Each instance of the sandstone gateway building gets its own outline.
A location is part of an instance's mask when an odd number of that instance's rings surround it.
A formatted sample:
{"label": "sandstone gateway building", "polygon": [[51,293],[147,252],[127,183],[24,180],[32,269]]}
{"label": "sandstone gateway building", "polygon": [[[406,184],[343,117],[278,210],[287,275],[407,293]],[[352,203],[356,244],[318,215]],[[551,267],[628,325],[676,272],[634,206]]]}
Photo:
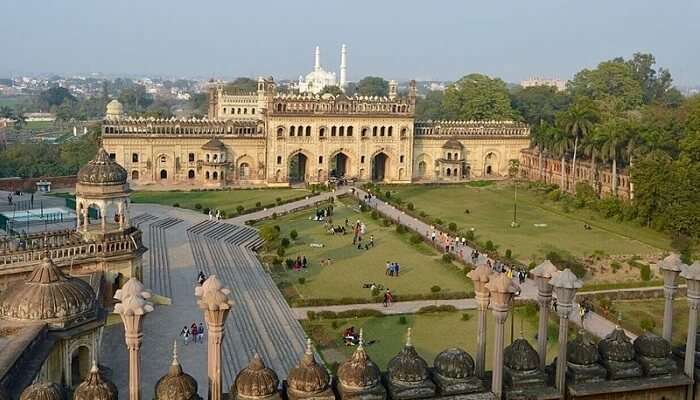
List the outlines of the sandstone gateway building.
{"label": "sandstone gateway building", "polygon": [[122,106],[115,100],[108,105],[103,127],[103,143],[111,158],[125,167],[132,185],[176,185],[201,187],[248,186],[286,186],[298,182],[324,182],[334,176],[359,180],[398,183],[423,182],[454,182],[483,177],[506,175],[510,159],[520,159],[520,152],[529,146],[529,128],[521,123],[510,121],[437,121],[419,122],[415,120],[416,84],[411,82],[406,96],[399,96],[396,81],[390,82],[389,97],[376,97],[277,93],[273,79],[259,78],[256,93],[226,92],[221,85],[209,88],[209,108],[207,118],[177,119],[134,118],[124,115]]}

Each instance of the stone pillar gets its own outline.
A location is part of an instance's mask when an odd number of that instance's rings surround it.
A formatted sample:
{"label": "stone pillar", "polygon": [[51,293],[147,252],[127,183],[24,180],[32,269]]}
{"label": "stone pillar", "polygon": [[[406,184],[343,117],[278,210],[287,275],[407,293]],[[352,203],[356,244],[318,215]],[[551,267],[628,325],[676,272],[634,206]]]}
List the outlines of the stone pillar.
{"label": "stone pillar", "polygon": [[[686,341],[684,369],[685,374],[692,380],[694,379],[695,356],[698,312],[700,304],[700,261],[695,261],[693,264],[683,270],[679,275],[686,279],[687,287],[687,297],[689,305],[688,331]],[[690,384],[688,390],[687,398],[693,398],[694,384]]]}
{"label": "stone pillar", "polygon": [[83,211],[83,215],[82,215],[84,223],[83,224],[83,228],[84,232],[87,232],[88,227],[89,223],[89,217],[88,208],[84,208]]}
{"label": "stone pillar", "polygon": [[234,303],[227,298],[231,291],[224,288],[216,276],[212,274],[203,284],[195,289],[195,295],[199,298],[197,302],[200,308],[203,312],[208,331],[208,356],[209,400],[222,400],[221,357],[221,346],[224,335],[225,322],[229,312]]}
{"label": "stone pillar", "polygon": [[555,382],[557,388],[562,395],[565,396],[565,382],[567,363],[568,320],[573,307],[573,301],[576,294],[576,290],[582,286],[582,282],[567,268],[559,273],[550,280],[550,282],[557,297],[557,313],[559,316],[559,353],[557,358],[557,362]]}
{"label": "stone pillar", "polygon": [[538,295],[537,300],[539,307],[539,318],[537,338],[538,338],[538,353],[540,360],[540,369],[544,370],[546,363],[547,339],[547,334],[548,314],[551,302],[553,286],[550,283],[551,278],[558,273],[558,269],[548,260],[546,260],[531,271],[538,288]]}
{"label": "stone pillar", "polygon": [[115,305],[114,312],[119,314],[124,324],[125,336],[125,340],[129,353],[129,400],[140,400],[140,348],[143,337],[142,325],[143,319],[146,313],[153,311],[153,305],[145,300],[152,296],[136,278],[131,278],[123,287],[116,292],[114,298],[122,302]]}
{"label": "stone pillar", "polygon": [[512,299],[515,293],[519,291],[519,286],[503,272],[495,275],[485,286],[489,291],[491,295],[491,301],[492,311],[496,321],[496,333],[494,341],[494,351],[492,371],[492,379],[491,390],[494,394],[496,398],[500,400],[502,396],[503,372],[503,353],[504,331],[504,323],[507,318]]}
{"label": "stone pillar", "polygon": [[106,230],[106,211],[107,211],[106,207],[102,206],[103,207],[100,207],[101,228],[103,232]]}
{"label": "stone pillar", "polygon": [[671,254],[662,260],[658,266],[663,275],[664,281],[664,295],[665,301],[663,325],[662,337],[671,343],[672,339],[673,309],[673,299],[677,286],[676,280],[681,271],[686,267],[681,260],[679,254]]}
{"label": "stone pillar", "polygon": [[491,274],[491,270],[485,265],[480,265],[466,275],[473,281],[478,309],[477,349],[476,349],[475,372],[477,377],[483,378],[485,371],[486,341],[487,319],[487,312],[490,300],[490,294],[486,285],[489,281]]}
{"label": "stone pillar", "polygon": [[119,222],[119,226],[120,230],[123,230],[124,228],[124,206],[123,202],[119,202],[118,204]]}

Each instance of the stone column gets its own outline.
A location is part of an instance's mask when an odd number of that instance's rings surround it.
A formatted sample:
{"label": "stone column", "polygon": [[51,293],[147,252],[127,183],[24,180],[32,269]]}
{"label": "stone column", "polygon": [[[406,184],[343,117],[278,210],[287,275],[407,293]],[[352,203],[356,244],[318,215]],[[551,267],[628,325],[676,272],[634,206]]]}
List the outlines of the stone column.
{"label": "stone column", "polygon": [[658,266],[663,275],[664,281],[664,292],[665,302],[662,337],[671,343],[672,337],[673,311],[673,299],[677,286],[676,280],[681,271],[686,267],[681,260],[679,255],[674,253],[668,256],[661,261]]}
{"label": "stone column", "polygon": [[553,286],[550,283],[551,278],[558,273],[558,269],[548,260],[546,260],[531,271],[538,288],[538,294],[537,301],[539,306],[538,341],[538,353],[540,360],[540,369],[544,370],[546,363],[547,339],[547,334],[548,314],[551,302]]}
{"label": "stone column", "polygon": [[[700,261],[695,261],[694,263],[681,272],[680,276],[686,279],[687,287],[687,297],[689,305],[688,331],[686,341],[684,369],[685,374],[692,380],[694,379],[695,358],[698,311],[700,304]],[[687,398],[692,398],[693,394],[694,384],[689,385]]]}
{"label": "stone column", "polygon": [[197,302],[200,308],[203,312],[208,331],[208,358],[209,400],[222,400],[221,357],[221,346],[224,335],[225,322],[233,303],[228,297],[230,290],[224,288],[216,276],[212,274],[203,284],[195,289],[195,295],[199,298]]}
{"label": "stone column", "polygon": [[106,229],[106,208],[104,205],[100,207],[100,213],[101,223],[101,227],[102,231],[105,231]]}
{"label": "stone column", "polygon": [[557,313],[559,316],[559,353],[557,358],[557,362],[555,382],[557,388],[562,395],[565,396],[565,382],[567,363],[568,320],[573,307],[573,301],[576,294],[576,290],[582,286],[582,282],[567,268],[559,273],[550,280],[550,282],[557,297]]}
{"label": "stone column", "polygon": [[119,202],[118,205],[119,222],[119,226],[120,230],[124,228],[124,207],[122,202]]}
{"label": "stone column", "polygon": [[491,301],[492,311],[496,321],[496,334],[494,340],[494,351],[492,371],[492,379],[491,390],[497,399],[502,399],[503,366],[504,322],[505,324],[512,299],[515,293],[519,291],[519,286],[503,272],[495,275],[485,286],[489,291],[491,295]]}
{"label": "stone column", "polygon": [[487,318],[487,312],[490,300],[490,295],[489,291],[486,287],[491,275],[491,270],[485,265],[480,265],[466,275],[473,281],[478,309],[477,349],[476,349],[475,372],[477,377],[483,378],[485,370],[486,342]]}
{"label": "stone column", "polygon": [[143,337],[142,325],[143,319],[146,313],[153,311],[153,305],[145,300],[152,296],[137,279],[131,278],[123,287],[116,292],[114,298],[122,302],[115,305],[114,312],[119,314],[124,324],[125,336],[125,340],[129,353],[129,400],[140,400],[140,348]]}

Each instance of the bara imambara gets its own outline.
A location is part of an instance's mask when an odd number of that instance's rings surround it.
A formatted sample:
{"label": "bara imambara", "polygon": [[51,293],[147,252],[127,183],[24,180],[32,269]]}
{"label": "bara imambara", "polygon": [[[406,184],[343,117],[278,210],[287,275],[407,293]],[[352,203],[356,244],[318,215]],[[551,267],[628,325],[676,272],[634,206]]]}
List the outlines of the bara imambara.
{"label": "bara imambara", "polygon": [[[529,129],[527,125],[512,121],[434,121],[420,122],[415,120],[416,92],[415,82],[410,82],[406,95],[399,95],[397,82],[391,80],[387,97],[369,97],[354,95],[316,94],[314,90],[297,94],[277,93],[273,79],[258,78],[257,92],[228,92],[220,85],[212,85],[209,90],[208,116],[204,118],[177,119],[135,118],[125,115],[122,105],[116,99],[109,103],[103,125],[103,144],[111,158],[126,168],[131,185],[149,185],[201,187],[286,186],[296,183],[323,183],[334,177],[357,181],[372,181],[394,183],[429,182],[460,182],[476,177],[503,176],[507,174],[510,160],[519,159],[521,150],[529,147]],[[317,52],[316,68],[303,83],[334,81],[335,77],[320,69]],[[342,67],[340,81],[345,84],[345,73]]]}

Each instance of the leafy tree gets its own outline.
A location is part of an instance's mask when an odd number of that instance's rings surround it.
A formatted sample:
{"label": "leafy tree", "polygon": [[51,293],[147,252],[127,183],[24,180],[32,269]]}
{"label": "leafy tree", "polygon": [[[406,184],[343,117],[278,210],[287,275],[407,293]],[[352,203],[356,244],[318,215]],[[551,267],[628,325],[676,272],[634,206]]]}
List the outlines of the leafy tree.
{"label": "leafy tree", "polygon": [[446,111],[458,119],[469,120],[497,120],[512,119],[514,115],[510,102],[506,85],[502,80],[479,74],[469,74],[448,87],[444,94],[443,105]]}
{"label": "leafy tree", "polygon": [[142,112],[154,102],[154,100],[152,96],[146,92],[145,87],[141,85],[135,85],[131,87],[123,89],[119,95],[118,99],[123,105],[126,111],[131,113]]}
{"label": "leafy tree", "polygon": [[189,100],[189,104],[192,109],[193,114],[197,116],[202,116],[207,115],[208,111],[208,95],[205,93],[194,93]]}
{"label": "leafy tree", "polygon": [[572,185],[575,189],[576,179],[576,163],[579,141],[583,138],[588,135],[599,118],[594,104],[589,99],[578,99],[569,109],[557,115],[559,125],[574,138],[572,168]]}
{"label": "leafy tree", "polygon": [[50,107],[63,105],[62,104],[67,101],[74,102],[78,100],[65,88],[61,87],[54,87],[40,93],[38,101],[40,105],[43,109],[48,110]]}
{"label": "leafy tree", "polygon": [[571,133],[563,129],[555,129],[551,138],[551,148],[553,153],[561,158],[561,166],[560,187],[562,191],[566,191],[566,171],[565,166],[566,156],[572,145],[572,138]]}
{"label": "leafy tree", "polygon": [[427,93],[425,97],[417,97],[415,116],[416,120],[420,120],[424,121],[429,120],[437,120],[450,119],[443,107],[444,91],[432,90]]}
{"label": "leafy tree", "polygon": [[652,54],[644,53],[635,53],[632,58],[626,62],[630,67],[636,80],[640,83],[642,89],[643,103],[648,104],[658,102],[669,105],[677,105],[677,94],[681,94],[676,89],[672,87],[672,79],[670,71],[660,67],[657,72],[653,67],[656,61]]}
{"label": "leafy tree", "polygon": [[342,89],[340,87],[336,86],[326,86],[322,89],[321,94],[325,94],[328,93],[334,96],[342,95],[344,93]]}
{"label": "leafy tree", "polygon": [[555,130],[551,125],[545,122],[544,124],[539,124],[534,126],[531,131],[531,145],[537,148],[539,160],[538,159],[539,175],[539,179],[544,179],[544,173],[543,169],[544,165],[543,160],[543,156],[551,150],[551,146]]}
{"label": "leafy tree", "polygon": [[517,88],[511,92],[511,102],[513,109],[519,113],[530,126],[534,126],[545,123],[554,124],[556,113],[563,111],[569,106],[570,99],[566,92],[562,92],[551,86],[533,86],[525,88]]}
{"label": "leafy tree", "polygon": [[225,85],[224,90],[231,92],[235,91],[246,92],[257,92],[257,81],[253,79],[245,77],[238,77],[234,81],[229,83]]}
{"label": "leafy tree", "polygon": [[14,110],[8,106],[4,106],[0,107],[0,118],[13,118],[15,113],[14,114]]}
{"label": "leafy tree", "polygon": [[389,86],[389,82],[380,77],[368,76],[359,81],[356,88],[358,94],[362,96],[388,96]]}
{"label": "leafy tree", "polygon": [[612,164],[612,190],[613,196],[617,196],[617,165],[622,153],[628,142],[628,130],[627,121],[620,117],[609,120],[600,125],[597,132],[601,145],[601,157]]}
{"label": "leafy tree", "polygon": [[262,238],[269,243],[273,243],[274,242],[278,239],[280,235],[280,231],[276,230],[273,226],[265,225],[267,226],[263,226],[260,230],[260,237]]}
{"label": "leafy tree", "polygon": [[642,86],[635,76],[635,72],[632,67],[620,59],[600,63],[594,70],[585,69],[577,73],[568,84],[568,88],[572,97],[587,97],[599,103],[599,108],[612,112],[629,110],[639,106],[643,103],[643,97]]}

